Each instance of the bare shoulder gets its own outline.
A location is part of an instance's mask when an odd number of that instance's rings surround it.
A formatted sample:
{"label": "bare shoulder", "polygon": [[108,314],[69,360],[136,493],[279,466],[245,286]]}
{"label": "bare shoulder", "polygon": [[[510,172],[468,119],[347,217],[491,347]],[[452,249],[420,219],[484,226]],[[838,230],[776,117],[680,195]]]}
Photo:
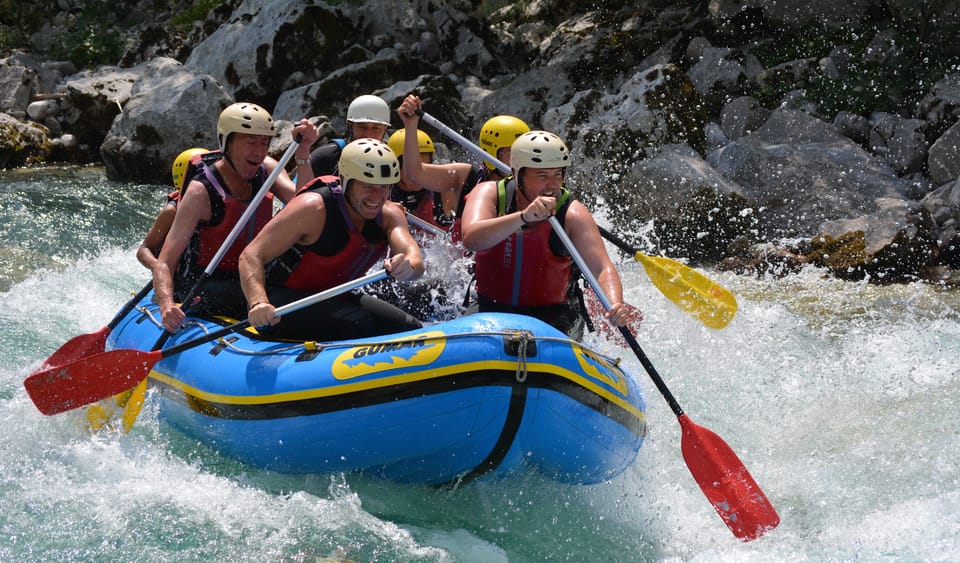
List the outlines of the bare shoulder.
{"label": "bare shoulder", "polygon": [[280,214],[285,212],[288,216],[297,213],[325,213],[325,203],[323,198],[320,194],[311,191],[307,191],[301,193],[294,197],[281,209]]}
{"label": "bare shoulder", "polygon": [[391,201],[386,201],[382,208],[382,212],[385,222],[388,221],[395,223],[406,222],[405,213],[405,209],[399,203]]}
{"label": "bare shoulder", "polygon": [[206,186],[195,180],[188,183],[181,193],[177,205],[177,215],[203,217],[208,217],[211,209],[210,202],[210,198]]}
{"label": "bare shoulder", "polygon": [[579,229],[583,229],[589,227],[595,227],[596,223],[592,214],[579,200],[573,199],[567,210],[565,219],[566,223]]}
{"label": "bare shoulder", "polygon": [[471,197],[475,194],[479,194],[484,197],[496,196],[497,190],[497,181],[489,180],[477,184],[471,191]]}

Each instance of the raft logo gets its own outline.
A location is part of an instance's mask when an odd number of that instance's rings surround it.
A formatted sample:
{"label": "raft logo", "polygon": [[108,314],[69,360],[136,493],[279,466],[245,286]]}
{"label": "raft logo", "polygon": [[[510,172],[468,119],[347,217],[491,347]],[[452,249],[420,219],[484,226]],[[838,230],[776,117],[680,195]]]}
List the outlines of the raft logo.
{"label": "raft logo", "polygon": [[397,339],[354,346],[339,354],[333,363],[331,370],[334,377],[339,380],[345,380],[385,371],[426,366],[436,361],[442,353],[446,345],[445,333],[438,331],[432,331],[401,339]]}
{"label": "raft logo", "polygon": [[572,348],[576,356],[584,374],[594,379],[602,382],[616,390],[623,396],[627,396],[628,392],[626,380],[622,371],[618,367],[611,364],[607,359],[577,345],[573,345]]}

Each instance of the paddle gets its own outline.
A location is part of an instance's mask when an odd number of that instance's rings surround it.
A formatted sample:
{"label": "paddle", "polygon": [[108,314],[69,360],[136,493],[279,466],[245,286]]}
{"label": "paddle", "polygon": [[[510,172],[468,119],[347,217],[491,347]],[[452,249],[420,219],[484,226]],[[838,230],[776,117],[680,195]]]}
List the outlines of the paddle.
{"label": "paddle", "polygon": [[[619,327],[620,332],[678,418],[682,431],[681,449],[686,464],[703,492],[734,535],[743,541],[749,541],[757,538],[778,525],[780,520],[776,511],[735,453],[719,436],[707,429],[692,422],[682,409],[638,343],[633,333],[627,327]],[[555,217],[549,217],[550,224],[582,271],[589,284],[608,311],[611,307],[611,303],[563,228]]]}
{"label": "paddle", "polygon": [[449,236],[449,232],[421,218],[407,210],[405,211],[408,222],[414,226],[439,237],[445,237]]}
{"label": "paddle", "polygon": [[[29,395],[39,410],[46,415],[52,415],[87,405],[122,392],[138,384],[148,376],[152,366],[161,360],[248,327],[250,323],[248,319],[214,331],[202,337],[159,350],[147,352],[127,349],[121,349],[95,354],[61,366],[55,366],[29,376],[24,382]],[[380,270],[363,277],[314,294],[283,306],[276,309],[275,314],[281,316],[388,277],[386,270]]]}
{"label": "paddle", "polygon": [[45,360],[43,367],[61,365],[91,354],[104,351],[106,342],[110,333],[120,322],[152,288],[152,281],[146,284],[137,294],[133,296],[106,326],[95,332],[76,336],[66,342]]}
{"label": "paddle", "polygon": [[729,291],[698,271],[668,258],[647,256],[604,228],[598,226],[603,237],[628,254],[633,254],[636,260],[641,263],[652,282],[662,293],[688,313],[694,316],[709,328],[720,329],[728,325],[737,312],[738,305],[735,297]]}
{"label": "paddle", "polygon": [[[736,300],[731,293],[699,272],[677,261],[664,257],[649,257],[631,248],[627,251],[633,253],[637,261],[641,262],[652,282],[665,296],[710,328],[723,328],[731,321],[737,310]],[[426,112],[418,111],[422,119],[458,143],[477,157],[492,163],[499,170],[505,174],[511,174],[509,166],[488,154],[484,150]],[[630,248],[625,242],[601,228],[601,235],[609,241],[622,248]]]}

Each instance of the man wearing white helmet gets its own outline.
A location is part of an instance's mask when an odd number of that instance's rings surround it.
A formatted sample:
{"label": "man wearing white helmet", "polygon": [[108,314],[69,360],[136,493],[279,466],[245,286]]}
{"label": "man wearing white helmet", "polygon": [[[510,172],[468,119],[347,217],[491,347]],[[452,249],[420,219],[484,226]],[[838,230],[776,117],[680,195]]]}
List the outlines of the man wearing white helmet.
{"label": "man wearing white helmet", "polygon": [[628,321],[620,278],[606,251],[598,228],[591,214],[581,202],[572,198],[564,187],[565,172],[570,165],[570,154],[564,142],[554,134],[543,131],[531,131],[520,136],[511,146],[510,164],[513,174],[511,178],[478,184],[466,201],[462,225],[463,241],[466,248],[475,252],[478,310],[483,311],[513,312],[541,318],[577,340],[583,332],[582,309],[571,297],[574,262],[546,219],[555,215],[613,305],[606,316],[613,325],[622,326]]}
{"label": "man wearing white helmet", "polygon": [[[255,104],[242,102],[233,104],[224,109],[218,118],[217,135],[220,150],[201,155],[197,161],[198,172],[181,191],[173,220],[153,268],[153,283],[164,329],[169,332],[176,331],[185,317],[185,312],[177,303],[194,285],[207,268],[251,201],[278,163],[268,155],[270,140],[278,134],[272,118],[265,109]],[[243,248],[272,216],[273,193],[285,203],[293,197],[296,187],[285,172],[281,172],[251,218],[247,227],[234,242],[201,288],[195,312],[220,314],[242,318],[245,313],[245,304],[240,296],[237,262]],[[318,136],[316,127],[304,118],[294,127],[293,135],[302,137],[297,154],[305,156]],[[308,169],[298,180],[301,185],[313,178]]]}
{"label": "man wearing white helmet", "polygon": [[380,265],[396,280],[411,281],[423,275],[424,263],[420,250],[410,233],[404,212],[400,206],[388,201],[390,191],[401,178],[397,157],[386,144],[372,139],[359,139],[345,146],[339,161],[340,178],[320,177],[306,187],[280,212],[246,248],[240,258],[240,276],[251,324],[277,336],[307,340],[345,339],[388,334],[421,327],[418,320],[400,309],[374,297],[356,292],[335,297],[279,318],[275,316],[275,307],[361,277],[371,268]]}
{"label": "man wearing white helmet", "polygon": [[367,138],[383,141],[390,123],[390,112],[389,107],[385,101],[376,95],[361,95],[353,100],[348,107],[346,119],[347,125],[347,139],[336,139],[317,148],[310,155],[309,161],[315,176],[338,175],[337,166],[341,152],[345,145],[353,140]]}

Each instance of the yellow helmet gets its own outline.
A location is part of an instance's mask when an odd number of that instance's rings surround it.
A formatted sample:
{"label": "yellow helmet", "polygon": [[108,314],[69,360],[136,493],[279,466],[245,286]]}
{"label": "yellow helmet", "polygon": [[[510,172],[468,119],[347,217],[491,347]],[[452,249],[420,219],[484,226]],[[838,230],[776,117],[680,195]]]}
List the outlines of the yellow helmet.
{"label": "yellow helmet", "polygon": [[400,179],[400,167],[397,157],[387,144],[374,139],[359,139],[348,144],[342,149],[338,167],[345,189],[348,185],[349,181],[355,179],[371,184],[382,185],[390,185],[398,183]]}
{"label": "yellow helmet", "polygon": [[[405,136],[405,130],[401,129],[394,132],[388,139],[388,145],[395,154],[399,157],[403,155]],[[435,153],[435,147],[433,142],[429,135],[423,131],[418,129],[417,134],[419,149],[419,153]]]}
{"label": "yellow helmet", "polygon": [[[530,127],[520,119],[509,115],[500,115],[489,119],[482,125],[479,139],[481,148],[496,159],[499,150],[503,148],[509,148],[518,137],[530,131]],[[483,162],[490,171],[495,169],[494,165],[487,161]]]}
{"label": "yellow helmet", "polygon": [[174,187],[178,190],[182,190],[185,176],[190,162],[195,155],[208,153],[208,149],[198,148],[191,148],[181,152],[176,158],[172,167],[172,178]]}
{"label": "yellow helmet", "polygon": [[269,112],[260,106],[252,103],[241,102],[232,104],[223,110],[218,118],[217,129],[218,143],[221,151],[226,153],[226,141],[231,133],[243,133],[273,137],[278,134],[272,118]]}

